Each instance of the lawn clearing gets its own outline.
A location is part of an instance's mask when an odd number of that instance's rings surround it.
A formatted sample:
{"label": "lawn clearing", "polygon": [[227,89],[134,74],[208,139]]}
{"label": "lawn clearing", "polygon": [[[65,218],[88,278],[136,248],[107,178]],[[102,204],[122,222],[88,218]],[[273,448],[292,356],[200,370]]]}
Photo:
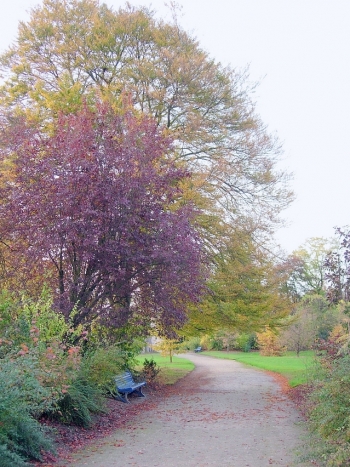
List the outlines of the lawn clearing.
{"label": "lawn clearing", "polygon": [[173,361],[171,364],[168,357],[164,357],[159,354],[150,353],[152,354],[143,354],[138,356],[137,359],[140,365],[140,370],[146,357],[147,360],[153,359],[161,369],[159,376],[162,382],[163,383],[169,385],[173,384],[177,381],[182,378],[189,373],[195,368],[195,365],[187,359],[174,356],[172,357]]}
{"label": "lawn clearing", "polygon": [[256,352],[248,352],[250,353],[238,352],[212,351],[206,351],[202,354],[218,358],[232,359],[251,366],[266,370],[272,371],[280,374],[287,378],[290,386],[294,387],[307,382],[307,373],[314,361],[314,351],[305,351],[301,352],[299,357],[296,356],[296,352],[287,352],[286,355],[280,356],[262,356]]}

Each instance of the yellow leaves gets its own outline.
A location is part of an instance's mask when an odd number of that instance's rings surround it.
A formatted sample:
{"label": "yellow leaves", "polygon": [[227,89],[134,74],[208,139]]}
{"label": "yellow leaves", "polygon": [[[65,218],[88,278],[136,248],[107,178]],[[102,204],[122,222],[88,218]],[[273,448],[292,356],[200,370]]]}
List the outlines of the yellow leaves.
{"label": "yellow leaves", "polygon": [[171,363],[172,361],[172,356],[175,354],[180,352],[180,344],[178,340],[176,339],[171,339],[167,338],[163,337],[165,338],[161,338],[161,340],[156,343],[152,345],[153,349],[157,351],[160,351],[162,356],[169,356],[170,360]]}
{"label": "yellow leaves", "polygon": [[183,330],[185,334],[194,334],[200,332],[212,332],[221,329],[227,329],[240,332],[252,332],[261,330],[267,324],[275,326],[282,322],[284,318],[289,312],[289,305],[279,293],[279,282],[275,275],[273,263],[266,256],[259,252],[248,234],[240,231],[232,232],[226,230],[226,244],[223,240],[222,251],[217,255],[213,276],[208,284],[211,292],[198,308],[190,311],[189,320]]}
{"label": "yellow leaves", "polygon": [[257,340],[261,355],[268,356],[279,356],[286,352],[286,347],[280,344],[279,337],[276,332],[272,331],[267,325],[264,332],[257,333]]}
{"label": "yellow leaves", "polygon": [[344,328],[341,324],[339,324],[334,327],[329,336],[330,341],[331,340],[335,340],[336,342],[340,342],[344,341],[348,334]]}
{"label": "yellow leaves", "polygon": [[41,81],[37,81],[33,90],[28,95],[36,102],[41,105],[43,105],[55,115],[58,115],[61,111],[65,114],[74,113],[83,105],[83,93],[82,84],[78,82],[73,83],[66,72],[57,82],[57,88],[54,92],[46,89],[44,83]]}

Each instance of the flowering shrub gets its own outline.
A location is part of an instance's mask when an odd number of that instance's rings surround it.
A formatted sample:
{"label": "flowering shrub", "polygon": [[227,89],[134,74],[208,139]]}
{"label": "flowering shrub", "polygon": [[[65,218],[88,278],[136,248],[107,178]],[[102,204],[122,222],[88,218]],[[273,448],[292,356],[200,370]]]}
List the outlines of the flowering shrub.
{"label": "flowering shrub", "polygon": [[0,296],[0,329],[1,333],[0,346],[0,461],[1,467],[17,467],[26,465],[25,461],[31,459],[40,460],[42,450],[52,449],[52,445],[44,429],[37,420],[44,414],[53,415],[60,412],[60,405],[69,392],[80,371],[82,355],[80,347],[69,344],[69,323],[65,323],[63,317],[52,311],[49,296],[42,296],[36,303],[25,298],[18,302],[3,292]]}

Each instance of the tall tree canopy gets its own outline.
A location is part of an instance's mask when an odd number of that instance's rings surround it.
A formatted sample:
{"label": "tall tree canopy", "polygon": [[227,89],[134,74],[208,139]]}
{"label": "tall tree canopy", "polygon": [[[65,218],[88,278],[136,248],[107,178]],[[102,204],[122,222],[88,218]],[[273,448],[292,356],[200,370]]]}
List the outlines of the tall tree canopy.
{"label": "tall tree canopy", "polygon": [[177,327],[185,321],[188,303],[198,300],[203,292],[204,280],[204,260],[201,241],[195,228],[194,211],[190,204],[177,203],[180,194],[179,183],[189,174],[172,162],[170,141],[149,117],[134,117],[131,113],[117,114],[109,104],[100,104],[95,111],[85,106],[74,115],[60,115],[53,125],[51,134],[47,135],[20,117],[9,127],[5,127],[1,137],[2,142],[1,161],[10,168],[0,184],[0,236],[2,243],[11,247],[10,266],[15,269],[24,256],[28,275],[33,266],[45,273],[55,289],[59,310],[72,317],[74,325],[102,320],[119,327],[132,319],[153,319],[166,329]]}
{"label": "tall tree canopy", "polygon": [[14,108],[40,121],[50,121],[60,111],[67,113],[76,111],[82,104],[83,98],[94,99],[96,91],[115,103],[122,93],[127,94],[135,108],[150,115],[173,134],[178,156],[187,162],[193,171],[201,175],[202,184],[196,186],[204,197],[211,197],[224,212],[225,220],[260,232],[272,229],[278,221],[280,211],[287,206],[291,198],[286,175],[275,168],[280,154],[278,143],[268,135],[264,126],[254,112],[254,106],[251,101],[245,73],[236,72],[217,63],[202,50],[196,40],[183,30],[176,22],[168,23],[157,19],[150,9],[127,6],[116,11],[95,0],[44,0],[42,5],[32,9],[30,21],[20,23],[17,42],[0,58],[3,81],[1,100],[3,106]]}
{"label": "tall tree canopy", "polygon": [[[66,311],[78,304],[77,322],[93,317],[114,316],[123,322],[138,309],[148,310],[146,314],[161,316],[160,322],[170,329],[183,322],[187,303],[198,299],[202,290],[202,248],[210,252],[212,280],[207,316],[221,315],[231,327],[257,329],[267,321],[276,322],[283,313],[271,261],[256,260],[261,252],[254,242],[273,231],[280,221],[280,213],[291,201],[292,195],[288,188],[288,176],[276,168],[281,152],[278,141],[270,136],[255,111],[247,74],[224,66],[214,60],[201,48],[196,39],[181,28],[175,19],[171,22],[160,21],[149,8],[126,6],[116,11],[97,0],[44,0],[42,5],[32,9],[29,22],[20,22],[17,41],[0,58],[0,112],[3,119],[4,134],[2,180],[0,184],[5,201],[2,206],[1,239],[19,251],[25,247],[33,261],[19,265],[31,268],[34,276],[40,277],[40,268],[50,264],[55,267],[60,307]],[[100,157],[100,150],[118,161],[110,176],[111,159],[92,169],[81,170]],[[101,136],[112,120],[118,129],[116,138],[109,140]],[[11,221],[11,211],[21,222],[15,231]],[[171,138],[173,153],[169,159],[166,135]],[[18,118],[24,118],[22,129],[12,123]],[[109,103],[102,119],[100,102]],[[248,243],[237,244],[238,238],[249,239]],[[104,202],[112,211],[99,210]],[[44,203],[41,214],[34,204]],[[95,115],[86,109],[99,108]],[[141,142],[148,156],[144,158]],[[105,259],[110,265],[100,267]]]}

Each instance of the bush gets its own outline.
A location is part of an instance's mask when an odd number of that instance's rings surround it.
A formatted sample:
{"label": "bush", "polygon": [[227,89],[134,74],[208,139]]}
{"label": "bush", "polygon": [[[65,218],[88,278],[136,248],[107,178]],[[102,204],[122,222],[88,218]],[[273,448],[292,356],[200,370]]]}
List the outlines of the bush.
{"label": "bush", "polygon": [[284,354],[287,350],[285,346],[282,347],[278,334],[268,327],[266,327],[265,331],[257,334],[257,341],[260,352],[261,355],[266,356],[280,356]]}
{"label": "bush", "polygon": [[256,348],[256,335],[254,334],[242,334],[238,336],[237,336],[235,340],[235,349],[240,350],[244,352],[249,352],[253,349]]}
{"label": "bush", "polygon": [[53,445],[44,429],[28,412],[26,406],[17,403],[16,407],[13,406],[14,400],[11,405],[6,408],[0,403],[0,410],[1,414],[0,419],[1,426],[0,431],[0,443],[1,447],[0,451],[3,456],[0,460],[0,466],[6,467],[10,467],[26,465],[26,460],[42,460],[42,451],[53,451]]}
{"label": "bush", "polygon": [[22,343],[30,347],[35,343],[48,346],[53,342],[64,343],[68,344],[76,341],[83,333],[83,328],[79,327],[73,331],[70,323],[66,321],[63,315],[52,308],[52,299],[48,291],[44,288],[40,297],[35,301],[25,296],[16,299],[7,292],[0,292],[0,334],[2,338],[0,340],[0,358],[5,356],[7,352],[11,352],[14,347],[19,347]]}
{"label": "bush", "polygon": [[189,350],[192,351],[198,347],[200,346],[200,338],[198,337],[192,337],[188,339],[181,343],[181,349],[185,351]]}
{"label": "bush", "polygon": [[[0,466],[16,466],[25,465],[25,461],[31,459],[40,460],[42,450],[52,450],[52,444],[43,428],[37,420],[44,414],[49,414],[53,417],[69,420],[68,411],[70,406],[72,412],[69,418],[76,424],[87,426],[91,421],[90,413],[100,408],[100,398],[97,392],[73,383],[77,378],[81,363],[81,351],[79,347],[70,347],[62,343],[63,336],[72,335],[62,316],[52,311],[50,299],[44,296],[36,303],[26,299],[16,303],[3,294],[0,298],[1,324],[2,338],[0,342],[0,435],[1,455]],[[93,393],[93,397],[88,397],[87,393]]]}
{"label": "bush", "polygon": [[24,461],[23,458],[16,453],[13,452],[8,449],[7,444],[0,444],[0,467],[24,467],[28,466],[27,462]]}
{"label": "bush", "polygon": [[[40,459],[41,450],[51,449],[52,445],[37,420],[43,415],[63,423],[87,427],[92,424],[92,414],[105,411],[104,394],[115,393],[114,376],[123,369],[133,367],[133,357],[140,350],[141,340],[123,342],[123,350],[119,345],[90,349],[86,339],[87,333],[81,328],[73,330],[60,313],[53,312],[51,298],[45,290],[39,300],[35,302],[24,298],[17,302],[4,293],[0,295],[0,379],[0,465],[5,467],[25,465],[27,459]],[[82,347],[71,344],[81,338],[85,351],[84,356]]]}
{"label": "bush", "polygon": [[40,460],[42,450],[53,450],[53,446],[45,430],[33,417],[54,406],[54,400],[51,391],[41,385],[37,377],[38,371],[37,363],[34,357],[26,355],[14,360],[10,359],[1,361],[0,366],[0,467],[10,467],[26,465],[25,460],[33,459]]}
{"label": "bush", "polygon": [[133,354],[127,354],[116,345],[115,345],[104,348],[97,348],[86,353],[83,358],[80,371],[80,375],[93,386],[98,387],[102,393],[109,394],[115,394],[115,384],[114,379],[116,375],[125,369],[133,366]]}
{"label": "bush", "polygon": [[50,412],[50,417],[59,421],[65,424],[70,424],[87,428],[91,426],[92,420],[91,414],[101,413],[105,411],[104,399],[100,390],[85,380],[81,379],[77,379],[67,388],[63,397],[59,400],[55,409]]}
{"label": "bush", "polygon": [[311,406],[309,415],[312,431],[321,438],[317,447],[326,463],[327,466],[332,466],[345,467],[350,465],[350,406],[349,402],[350,398],[350,356],[347,355],[330,361],[328,359],[326,367],[322,361],[319,370],[315,378],[316,383],[313,391],[310,397]]}
{"label": "bush", "polygon": [[224,344],[222,339],[218,337],[211,339],[209,345],[210,350],[215,350],[219,351],[223,350],[224,346]]}
{"label": "bush", "polygon": [[145,380],[149,383],[151,383],[155,380],[161,369],[157,364],[152,358],[150,359],[145,358],[143,364],[143,368],[142,375]]}

